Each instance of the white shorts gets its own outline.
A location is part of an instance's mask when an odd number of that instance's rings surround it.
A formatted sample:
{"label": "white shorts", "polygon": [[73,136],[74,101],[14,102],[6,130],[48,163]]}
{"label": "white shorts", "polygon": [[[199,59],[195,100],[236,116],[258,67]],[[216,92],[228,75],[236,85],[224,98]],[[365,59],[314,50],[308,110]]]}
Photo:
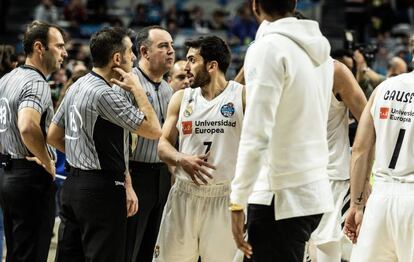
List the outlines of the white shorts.
{"label": "white shorts", "polygon": [[236,253],[237,248],[233,239],[231,229],[231,215],[228,209],[229,203],[230,185],[219,185],[197,186],[193,183],[177,179],[170,192],[164,210],[158,237],[154,253],[154,257],[153,261],[160,262],[196,262],[200,255],[203,262],[228,262],[232,261]]}
{"label": "white shorts", "polygon": [[376,179],[372,192],[368,200],[364,214],[360,232],[356,245],[354,246],[351,258],[351,262],[368,262],[373,261],[378,262],[385,261],[389,262],[396,261],[414,261],[414,183],[386,182]]}
{"label": "white shorts", "polygon": [[331,187],[334,201],[334,210],[323,215],[321,220],[316,230],[312,233],[311,238],[315,245],[321,245],[330,242],[339,242],[344,236],[342,229],[342,224],[349,208],[349,180],[330,180]]}

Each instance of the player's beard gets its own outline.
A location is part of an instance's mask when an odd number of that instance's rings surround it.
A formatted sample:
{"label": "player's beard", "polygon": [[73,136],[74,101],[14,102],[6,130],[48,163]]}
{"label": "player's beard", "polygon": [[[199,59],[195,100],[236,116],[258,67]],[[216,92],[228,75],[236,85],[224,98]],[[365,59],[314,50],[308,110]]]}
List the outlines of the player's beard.
{"label": "player's beard", "polygon": [[211,78],[208,72],[205,67],[204,65],[201,70],[194,76],[194,79],[190,87],[192,88],[203,87],[210,83],[211,79]]}

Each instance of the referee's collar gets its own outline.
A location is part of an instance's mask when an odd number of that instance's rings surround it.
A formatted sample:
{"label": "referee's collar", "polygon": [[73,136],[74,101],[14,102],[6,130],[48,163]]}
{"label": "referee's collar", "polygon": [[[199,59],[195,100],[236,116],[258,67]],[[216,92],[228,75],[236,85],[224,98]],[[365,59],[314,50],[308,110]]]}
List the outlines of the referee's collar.
{"label": "referee's collar", "polygon": [[155,82],[149,78],[149,76],[145,74],[145,72],[139,67],[137,67],[138,69],[147,80],[151,83],[157,88],[160,86],[161,82]]}
{"label": "referee's collar", "polygon": [[26,69],[32,70],[35,71],[40,74],[45,81],[47,81],[46,77],[45,77],[41,71],[36,68],[32,66],[26,65],[22,65],[19,67]]}
{"label": "referee's collar", "polygon": [[93,71],[89,72],[96,77],[100,78],[101,79],[110,87],[112,87],[102,76]]}

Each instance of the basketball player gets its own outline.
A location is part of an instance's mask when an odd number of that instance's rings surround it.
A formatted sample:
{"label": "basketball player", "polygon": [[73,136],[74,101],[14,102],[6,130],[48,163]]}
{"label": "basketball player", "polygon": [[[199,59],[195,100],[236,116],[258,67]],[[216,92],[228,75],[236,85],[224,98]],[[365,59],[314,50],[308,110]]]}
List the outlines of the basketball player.
{"label": "basketball player", "polygon": [[[176,181],[171,190],[164,211],[156,247],[154,253],[154,261],[197,261],[199,256],[203,262],[222,262],[232,261],[237,249],[232,239],[230,221],[230,215],[228,210],[230,189],[230,183],[234,174],[235,153],[240,136],[243,114],[243,88],[239,83],[225,80],[225,74],[230,62],[230,53],[229,48],[223,40],[213,35],[186,42],[188,49],[186,69],[193,87],[176,92],[171,100],[159,145],[159,156],[166,163],[177,167],[175,172]],[[177,137],[179,138],[179,151],[174,147]]]}
{"label": "basketball player", "polygon": [[342,62],[334,61],[334,81],[329,112],[327,135],[329,150],[329,155],[328,174],[334,198],[334,210],[323,215],[318,227],[311,235],[312,244],[316,245],[316,257],[318,262],[340,262],[342,253],[341,242],[343,235],[341,226],[344,214],[349,206],[349,176],[350,148],[348,133],[349,110],[358,122],[366,102],[365,96],[352,73]]}
{"label": "basketball player", "polygon": [[[351,207],[347,217],[344,230],[348,237],[356,244],[352,252],[351,261],[414,261],[414,153],[413,149],[414,137],[414,94],[413,90],[414,80],[413,72],[403,74],[387,79],[376,88],[363,112],[354,143],[351,164]],[[371,173],[373,160],[370,154],[375,145],[375,162],[373,169],[375,180],[372,191],[368,201],[364,190],[364,183]]]}

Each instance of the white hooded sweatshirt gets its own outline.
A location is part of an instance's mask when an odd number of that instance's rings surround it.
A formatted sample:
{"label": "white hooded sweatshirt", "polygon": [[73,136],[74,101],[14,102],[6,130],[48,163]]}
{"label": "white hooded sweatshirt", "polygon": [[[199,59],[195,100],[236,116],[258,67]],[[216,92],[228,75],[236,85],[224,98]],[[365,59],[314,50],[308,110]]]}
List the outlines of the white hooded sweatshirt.
{"label": "white hooded sweatshirt", "polygon": [[317,22],[309,20],[299,20],[295,18],[285,18],[272,22],[265,21],[260,25],[255,41],[248,49],[244,64],[246,84],[246,110],[239,148],[235,177],[232,184],[231,202],[245,207],[250,196],[249,203],[270,205],[275,195],[275,218],[279,219],[328,212],[333,208],[333,201],[327,173],[329,156],[327,140],[327,122],[333,83],[333,62],[329,55],[330,46],[327,40],[321,33]]}

